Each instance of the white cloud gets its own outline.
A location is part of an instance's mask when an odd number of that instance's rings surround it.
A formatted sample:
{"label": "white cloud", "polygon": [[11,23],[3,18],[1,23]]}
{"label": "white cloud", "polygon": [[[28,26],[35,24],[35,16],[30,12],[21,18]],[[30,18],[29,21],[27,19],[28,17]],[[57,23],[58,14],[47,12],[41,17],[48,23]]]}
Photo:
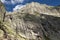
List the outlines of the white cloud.
{"label": "white cloud", "polygon": [[4,2],[6,0],[1,0],[1,2]]}
{"label": "white cloud", "polygon": [[19,10],[24,7],[26,6],[24,5],[17,5],[17,7],[16,5],[14,9],[13,7],[13,11],[15,11]]}
{"label": "white cloud", "polygon": [[23,0],[11,0],[9,1],[5,0],[1,0],[2,3],[11,4],[22,3],[25,1]]}
{"label": "white cloud", "polygon": [[24,0],[11,0],[11,3],[14,4],[19,3],[23,3]]}
{"label": "white cloud", "polygon": [[5,0],[1,0],[2,3],[7,2]]}
{"label": "white cloud", "polygon": [[2,3],[7,4],[12,4],[10,1],[2,0],[1,1]]}

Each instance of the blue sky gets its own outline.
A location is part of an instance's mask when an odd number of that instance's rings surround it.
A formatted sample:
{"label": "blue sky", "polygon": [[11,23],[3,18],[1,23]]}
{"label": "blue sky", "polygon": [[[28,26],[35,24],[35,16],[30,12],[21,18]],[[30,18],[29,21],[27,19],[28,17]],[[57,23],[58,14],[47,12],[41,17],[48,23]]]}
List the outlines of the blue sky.
{"label": "blue sky", "polygon": [[45,4],[49,5],[54,6],[60,5],[60,0],[1,0],[4,4],[6,8],[7,11],[13,11],[14,7],[16,9],[22,6],[22,8],[24,4],[25,5],[27,3],[33,2],[31,1],[42,3],[40,4]]}

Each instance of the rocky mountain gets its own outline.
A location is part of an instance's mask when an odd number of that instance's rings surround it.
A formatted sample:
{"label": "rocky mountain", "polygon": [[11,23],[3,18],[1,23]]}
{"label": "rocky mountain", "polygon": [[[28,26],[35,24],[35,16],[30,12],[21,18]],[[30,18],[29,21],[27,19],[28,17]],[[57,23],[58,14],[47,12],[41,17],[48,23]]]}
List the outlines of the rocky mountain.
{"label": "rocky mountain", "polygon": [[[5,14],[3,14],[3,19],[4,19],[4,21],[0,21],[0,34],[1,36],[0,36],[0,40],[60,40],[60,12],[54,6],[48,6],[49,5],[41,4],[36,2],[32,2],[32,3],[25,4],[27,5],[20,9],[21,9],[10,13],[9,12],[6,12]],[[4,12],[0,13],[1,15]],[[0,9],[1,11],[2,9]],[[1,5],[1,4],[0,5]],[[1,8],[1,7],[0,7]],[[5,15],[5,16],[4,16]]]}
{"label": "rocky mountain", "polygon": [[0,2],[0,21],[3,20],[3,19],[5,12],[6,11],[4,6],[2,2]]}

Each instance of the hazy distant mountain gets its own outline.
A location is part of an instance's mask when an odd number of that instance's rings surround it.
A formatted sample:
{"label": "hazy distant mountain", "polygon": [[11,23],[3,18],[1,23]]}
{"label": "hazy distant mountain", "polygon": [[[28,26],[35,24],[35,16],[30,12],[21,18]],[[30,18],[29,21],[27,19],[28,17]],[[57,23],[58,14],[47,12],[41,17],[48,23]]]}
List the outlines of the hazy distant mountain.
{"label": "hazy distant mountain", "polygon": [[[13,12],[6,12],[4,22],[2,22],[4,21],[0,22],[0,35],[3,35],[1,36],[0,37],[1,40],[6,40],[4,39],[9,40],[60,40],[60,12],[59,13],[58,9],[60,10],[59,8],[57,9],[53,6],[49,6],[44,4],[40,4],[36,2],[32,2],[32,3],[25,4],[27,5],[23,7],[22,8],[17,10]],[[1,12],[0,14],[2,14]],[[2,9],[1,8],[1,10],[2,10]]]}

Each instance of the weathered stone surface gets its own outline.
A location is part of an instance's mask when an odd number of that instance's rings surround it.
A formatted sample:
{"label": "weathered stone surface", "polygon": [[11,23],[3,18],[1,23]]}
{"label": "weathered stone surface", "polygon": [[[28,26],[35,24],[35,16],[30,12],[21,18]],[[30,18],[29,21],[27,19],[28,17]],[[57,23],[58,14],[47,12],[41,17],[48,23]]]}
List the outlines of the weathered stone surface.
{"label": "weathered stone surface", "polygon": [[[10,13],[9,15],[7,11],[4,22],[1,22],[0,24],[0,28],[3,32],[5,34],[3,38],[4,38],[7,40],[60,40],[60,13],[55,9],[56,8],[52,9],[51,10],[52,6],[45,5],[33,2],[31,3],[26,5],[26,6],[19,10],[15,12],[15,11]],[[59,15],[58,16],[58,14],[59,14]],[[4,40],[5,39],[3,39],[3,40]]]}
{"label": "weathered stone surface", "polygon": [[0,21],[5,21],[3,20],[6,12],[5,8],[2,2],[0,0]]}

